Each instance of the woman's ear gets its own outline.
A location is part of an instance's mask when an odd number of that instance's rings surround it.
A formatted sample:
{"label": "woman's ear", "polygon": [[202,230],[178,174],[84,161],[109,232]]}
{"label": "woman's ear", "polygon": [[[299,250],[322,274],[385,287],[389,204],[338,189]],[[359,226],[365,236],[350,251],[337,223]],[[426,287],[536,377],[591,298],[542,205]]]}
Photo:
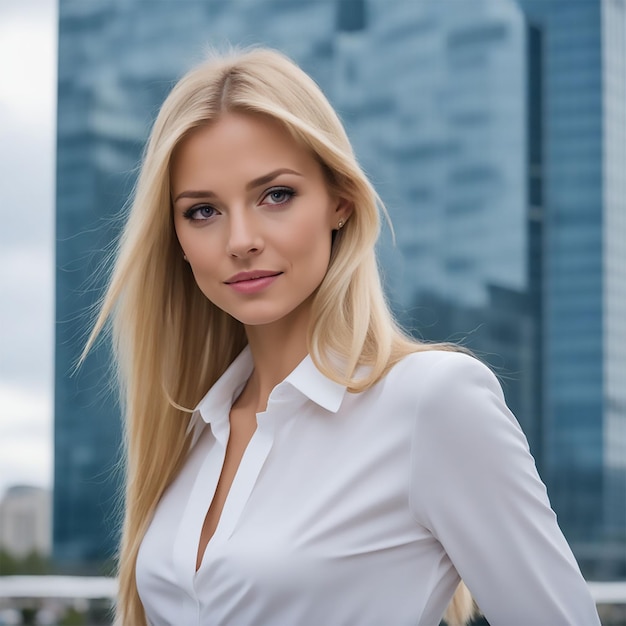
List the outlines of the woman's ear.
{"label": "woman's ear", "polygon": [[335,215],[337,224],[341,221],[341,226],[345,225],[352,213],[354,209],[354,202],[346,198],[339,198],[335,211]]}

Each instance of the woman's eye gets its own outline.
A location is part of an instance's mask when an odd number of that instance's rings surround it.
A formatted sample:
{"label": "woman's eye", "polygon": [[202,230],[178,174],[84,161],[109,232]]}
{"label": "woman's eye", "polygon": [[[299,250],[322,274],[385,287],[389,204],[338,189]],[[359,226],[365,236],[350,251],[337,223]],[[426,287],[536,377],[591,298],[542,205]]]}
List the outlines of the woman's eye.
{"label": "woman's eye", "polygon": [[268,203],[274,205],[279,205],[284,204],[293,198],[295,194],[295,190],[285,187],[271,189],[266,193],[263,200]]}
{"label": "woman's eye", "polygon": [[186,210],[183,215],[187,219],[194,221],[198,221],[210,219],[212,217],[217,213],[214,207],[207,205],[196,205]]}

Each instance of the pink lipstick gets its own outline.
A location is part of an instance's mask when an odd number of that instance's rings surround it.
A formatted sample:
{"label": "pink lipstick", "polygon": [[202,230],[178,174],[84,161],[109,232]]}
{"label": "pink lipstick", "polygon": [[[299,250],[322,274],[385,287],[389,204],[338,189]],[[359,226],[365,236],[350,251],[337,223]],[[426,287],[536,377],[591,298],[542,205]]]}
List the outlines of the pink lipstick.
{"label": "pink lipstick", "polygon": [[239,272],[225,281],[223,281],[239,293],[248,294],[258,293],[271,285],[283,272],[263,270]]}

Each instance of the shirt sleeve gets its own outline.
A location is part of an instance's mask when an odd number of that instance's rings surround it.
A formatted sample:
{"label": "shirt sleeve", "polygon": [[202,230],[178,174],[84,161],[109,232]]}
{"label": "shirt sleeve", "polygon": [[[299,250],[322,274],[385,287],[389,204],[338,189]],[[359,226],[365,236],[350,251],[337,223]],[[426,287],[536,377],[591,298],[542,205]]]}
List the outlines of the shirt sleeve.
{"label": "shirt sleeve", "polygon": [[524,434],[505,403],[501,387],[492,372],[476,359],[461,353],[446,353],[432,367],[422,382],[412,446],[411,508],[418,522],[431,531],[441,544],[492,626],[579,626],[600,625],[593,599],[550,506],[545,487],[538,475]]}

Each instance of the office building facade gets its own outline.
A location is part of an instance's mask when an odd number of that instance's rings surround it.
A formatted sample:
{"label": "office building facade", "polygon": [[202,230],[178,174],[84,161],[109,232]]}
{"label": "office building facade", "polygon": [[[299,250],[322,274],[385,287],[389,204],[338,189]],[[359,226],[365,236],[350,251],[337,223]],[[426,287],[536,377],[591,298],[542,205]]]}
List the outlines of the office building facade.
{"label": "office building facade", "polygon": [[626,405],[624,401],[626,373],[625,309],[626,279],[626,237],[625,152],[626,138],[624,84],[626,77],[626,10],[622,0],[579,0],[567,3],[520,0],[530,23],[537,24],[543,34],[545,57],[545,240],[543,329],[544,401],[542,412],[546,471],[551,497],[560,521],[584,568],[599,577],[624,576],[626,555],[626,486],[624,482],[626,458]]}
{"label": "office building facade", "polygon": [[207,46],[264,44],[284,50],[318,81],[343,118],[359,158],[388,206],[396,237],[384,225],[380,253],[385,284],[397,316],[420,337],[461,340],[491,364],[500,376],[509,402],[525,430],[565,532],[590,575],[614,575],[625,564],[603,557],[603,551],[625,550],[626,403],[624,396],[624,303],[626,299],[624,237],[624,21],[622,0],[533,1],[529,0],[477,0],[469,4],[444,0],[358,0],[131,2],[60,0],[57,228],[57,313],[55,510],[54,551],[60,560],[100,559],[113,554],[119,497],[115,467],[120,437],[118,409],[108,389],[107,349],[98,349],[72,378],[68,376],[82,347],[89,312],[99,296],[105,277],[95,271],[110,249],[152,119],[169,88],[187,67],[201,60]]}

